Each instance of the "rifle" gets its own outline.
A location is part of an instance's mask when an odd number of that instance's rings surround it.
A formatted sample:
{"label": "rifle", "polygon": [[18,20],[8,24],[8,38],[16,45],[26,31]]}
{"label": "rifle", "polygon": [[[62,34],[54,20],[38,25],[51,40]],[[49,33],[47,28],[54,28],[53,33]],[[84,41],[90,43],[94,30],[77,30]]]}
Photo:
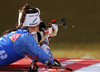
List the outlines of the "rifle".
{"label": "rifle", "polygon": [[60,20],[61,22],[59,23],[55,23],[56,20],[55,19],[50,22],[48,27],[47,28],[51,27],[51,24],[61,25],[65,28],[67,28],[67,26],[65,24],[65,18],[61,18]]}

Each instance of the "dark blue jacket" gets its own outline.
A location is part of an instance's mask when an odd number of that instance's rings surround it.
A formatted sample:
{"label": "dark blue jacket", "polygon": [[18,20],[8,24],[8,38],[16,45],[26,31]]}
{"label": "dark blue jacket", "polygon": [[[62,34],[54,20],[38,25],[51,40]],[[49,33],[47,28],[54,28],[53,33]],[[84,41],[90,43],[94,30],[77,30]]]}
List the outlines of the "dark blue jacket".
{"label": "dark blue jacket", "polygon": [[[39,47],[36,41],[32,35],[24,28],[21,28],[16,31],[13,31],[9,33],[6,34],[0,38],[0,66],[6,66],[21,59],[25,57],[26,54],[30,55],[32,60],[32,56],[34,58],[36,58],[37,53],[38,55],[38,61],[39,61],[45,64],[46,61],[50,58],[52,58],[52,56],[49,56],[41,47],[40,49],[40,45]],[[48,61],[52,64],[53,62],[53,60]]]}

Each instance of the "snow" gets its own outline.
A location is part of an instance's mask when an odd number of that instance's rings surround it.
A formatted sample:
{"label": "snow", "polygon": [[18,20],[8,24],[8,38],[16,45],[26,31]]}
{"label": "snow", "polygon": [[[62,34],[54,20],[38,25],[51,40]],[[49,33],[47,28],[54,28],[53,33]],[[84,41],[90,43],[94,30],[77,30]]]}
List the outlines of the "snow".
{"label": "snow", "polygon": [[91,65],[87,67],[84,67],[75,71],[72,72],[100,72],[100,63],[96,63],[96,64]]}

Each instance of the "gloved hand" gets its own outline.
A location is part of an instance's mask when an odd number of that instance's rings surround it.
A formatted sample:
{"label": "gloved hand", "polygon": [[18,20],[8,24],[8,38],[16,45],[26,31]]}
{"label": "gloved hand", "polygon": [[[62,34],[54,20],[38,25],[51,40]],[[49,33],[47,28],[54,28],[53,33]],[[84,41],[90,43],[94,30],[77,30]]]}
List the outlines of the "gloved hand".
{"label": "gloved hand", "polygon": [[52,24],[52,29],[53,27],[54,31],[56,31],[57,34],[58,30],[58,25],[54,24]]}
{"label": "gloved hand", "polygon": [[50,35],[50,37],[53,37],[57,35],[58,29],[58,25],[54,24],[52,24],[52,27],[53,31]]}

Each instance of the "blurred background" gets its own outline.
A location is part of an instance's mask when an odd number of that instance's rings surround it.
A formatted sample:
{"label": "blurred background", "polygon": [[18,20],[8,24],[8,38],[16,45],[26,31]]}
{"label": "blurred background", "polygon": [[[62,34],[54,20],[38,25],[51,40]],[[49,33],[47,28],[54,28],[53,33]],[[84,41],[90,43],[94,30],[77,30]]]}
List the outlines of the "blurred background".
{"label": "blurred background", "polygon": [[43,22],[47,25],[52,19],[56,19],[56,23],[60,22],[60,18],[66,17],[66,23],[67,29],[66,29],[61,26],[59,26],[59,30],[57,36],[52,38],[49,45],[54,56],[54,58],[85,58],[100,59],[100,32],[100,0],[5,0],[0,0],[0,36],[2,36],[2,33],[6,30],[15,28],[16,24],[17,24],[18,16],[18,12],[19,8],[21,8],[24,4],[29,3],[32,7],[36,7],[40,9],[41,11],[41,18]]}

